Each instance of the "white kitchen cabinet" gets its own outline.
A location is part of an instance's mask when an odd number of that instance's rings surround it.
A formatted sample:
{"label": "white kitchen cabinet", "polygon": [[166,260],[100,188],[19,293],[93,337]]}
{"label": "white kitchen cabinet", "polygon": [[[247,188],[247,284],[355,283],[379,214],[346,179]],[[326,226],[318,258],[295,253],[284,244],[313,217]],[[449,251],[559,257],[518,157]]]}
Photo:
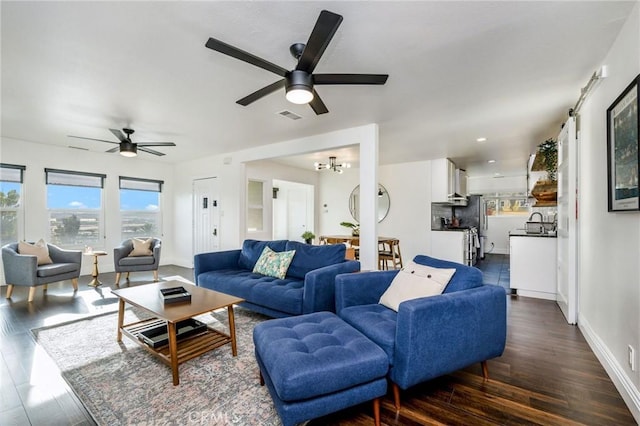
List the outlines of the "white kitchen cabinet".
{"label": "white kitchen cabinet", "polygon": [[557,252],[557,239],[553,237],[525,236],[516,236],[510,235],[510,289],[516,289],[518,295],[551,300],[556,300]]}
{"label": "white kitchen cabinet", "polygon": [[431,256],[440,259],[465,264],[465,233],[460,231],[431,231]]}
{"label": "white kitchen cabinet", "polygon": [[456,173],[455,164],[450,160],[446,158],[431,160],[431,190],[432,202],[439,203],[446,203],[450,201],[449,197],[455,193]]}

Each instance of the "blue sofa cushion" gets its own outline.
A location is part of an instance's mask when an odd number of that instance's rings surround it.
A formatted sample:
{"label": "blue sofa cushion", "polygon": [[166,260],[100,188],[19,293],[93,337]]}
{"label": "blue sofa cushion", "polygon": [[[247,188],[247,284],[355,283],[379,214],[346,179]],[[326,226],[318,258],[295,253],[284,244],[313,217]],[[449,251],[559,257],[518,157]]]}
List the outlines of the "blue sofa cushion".
{"label": "blue sofa cushion", "polygon": [[423,255],[418,255],[413,259],[416,263],[437,268],[454,268],[457,270],[442,293],[444,294],[479,287],[483,284],[483,279],[482,272],[477,268],[457,263],[434,258]]}
{"label": "blue sofa cushion", "polygon": [[298,401],[332,393],[370,382],[386,375],[389,365],[385,353],[376,345],[355,329],[334,314],[327,312],[318,312],[310,314],[266,321],[259,324],[254,328],[253,336],[257,355],[262,362],[280,399],[284,401]]}
{"label": "blue sofa cushion", "polygon": [[250,301],[259,301],[264,306],[293,315],[298,315],[302,314],[304,282],[298,279],[289,277],[279,279],[244,270],[232,269],[225,269],[202,273],[198,277],[198,285],[206,288],[240,297]]}
{"label": "blue sofa cushion", "polygon": [[347,307],[340,311],[340,317],[352,326],[364,334],[371,340],[384,350],[388,357],[390,364],[393,364],[395,342],[396,336],[397,313],[394,311],[379,304],[369,304]]}
{"label": "blue sofa cushion", "polygon": [[241,269],[245,269],[251,271],[254,269],[256,263],[263,251],[265,246],[269,246],[274,252],[281,252],[285,250],[286,240],[262,241],[249,239],[244,241],[239,258],[238,265]]}
{"label": "blue sofa cushion", "polygon": [[345,261],[346,248],[343,244],[329,245],[322,245],[316,246],[293,241],[287,241],[285,250],[295,250],[295,254],[287,272],[288,276],[304,279],[306,274],[310,271],[334,264],[340,263]]}
{"label": "blue sofa cushion", "polygon": [[150,265],[154,264],[155,260],[154,256],[138,256],[132,257],[128,256],[120,259],[119,264],[121,266],[127,266],[146,265]]}
{"label": "blue sofa cushion", "polygon": [[50,277],[66,273],[74,272],[78,270],[80,265],[73,263],[54,263],[42,265],[37,267],[37,277]]}

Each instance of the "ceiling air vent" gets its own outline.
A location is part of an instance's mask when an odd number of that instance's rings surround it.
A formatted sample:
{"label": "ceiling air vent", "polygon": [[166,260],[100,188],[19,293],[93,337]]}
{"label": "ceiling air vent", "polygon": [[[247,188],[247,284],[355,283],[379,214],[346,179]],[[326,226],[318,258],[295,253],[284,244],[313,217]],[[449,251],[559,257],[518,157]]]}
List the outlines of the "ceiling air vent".
{"label": "ceiling air vent", "polygon": [[295,120],[301,119],[302,117],[292,112],[287,110],[284,110],[278,113],[279,114],[290,119]]}

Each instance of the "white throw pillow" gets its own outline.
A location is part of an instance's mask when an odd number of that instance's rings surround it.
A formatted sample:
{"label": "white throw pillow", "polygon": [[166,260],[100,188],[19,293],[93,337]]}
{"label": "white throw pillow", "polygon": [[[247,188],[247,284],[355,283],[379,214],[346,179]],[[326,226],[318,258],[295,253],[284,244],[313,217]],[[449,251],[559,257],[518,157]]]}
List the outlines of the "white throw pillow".
{"label": "white throw pillow", "polygon": [[141,240],[143,239],[134,238],[132,240],[133,246],[133,250],[128,256],[134,257],[143,256],[150,256],[153,254],[150,248],[151,243],[153,239]]}
{"label": "white throw pillow", "polygon": [[418,264],[412,261],[410,264],[401,269],[393,280],[390,286],[381,297],[379,303],[397,312],[401,303],[408,300],[424,297],[432,296],[441,294],[456,271],[454,268],[449,269],[437,268]]}
{"label": "white throw pillow", "polygon": [[34,244],[32,244],[25,242],[18,242],[18,253],[25,255],[35,255],[37,258],[37,266],[54,263],[53,262],[49,254],[48,247],[46,243],[42,238]]}

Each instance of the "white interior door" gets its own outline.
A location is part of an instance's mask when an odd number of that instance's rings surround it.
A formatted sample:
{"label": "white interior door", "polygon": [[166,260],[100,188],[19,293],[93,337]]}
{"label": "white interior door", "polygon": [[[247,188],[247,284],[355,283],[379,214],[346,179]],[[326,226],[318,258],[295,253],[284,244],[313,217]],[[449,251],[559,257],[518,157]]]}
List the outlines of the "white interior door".
{"label": "white interior door", "polygon": [[307,230],[313,232],[314,216],[314,189],[313,185],[304,184],[277,180],[273,182],[274,188],[278,187],[277,198],[273,200],[273,226],[275,239],[286,239],[298,241],[303,241],[301,235]]}
{"label": "white interior door", "polygon": [[220,218],[218,202],[219,197],[218,193],[217,178],[207,178],[203,179],[194,180],[193,185],[193,190],[194,234],[193,238],[194,244],[194,254],[216,251],[220,249],[219,220]]}
{"label": "white interior door", "polygon": [[556,300],[568,323],[577,324],[577,299],[578,295],[577,282],[577,188],[577,152],[578,146],[576,136],[576,126],[574,117],[570,117],[563,128],[558,137],[558,206],[557,228],[558,260]]}

